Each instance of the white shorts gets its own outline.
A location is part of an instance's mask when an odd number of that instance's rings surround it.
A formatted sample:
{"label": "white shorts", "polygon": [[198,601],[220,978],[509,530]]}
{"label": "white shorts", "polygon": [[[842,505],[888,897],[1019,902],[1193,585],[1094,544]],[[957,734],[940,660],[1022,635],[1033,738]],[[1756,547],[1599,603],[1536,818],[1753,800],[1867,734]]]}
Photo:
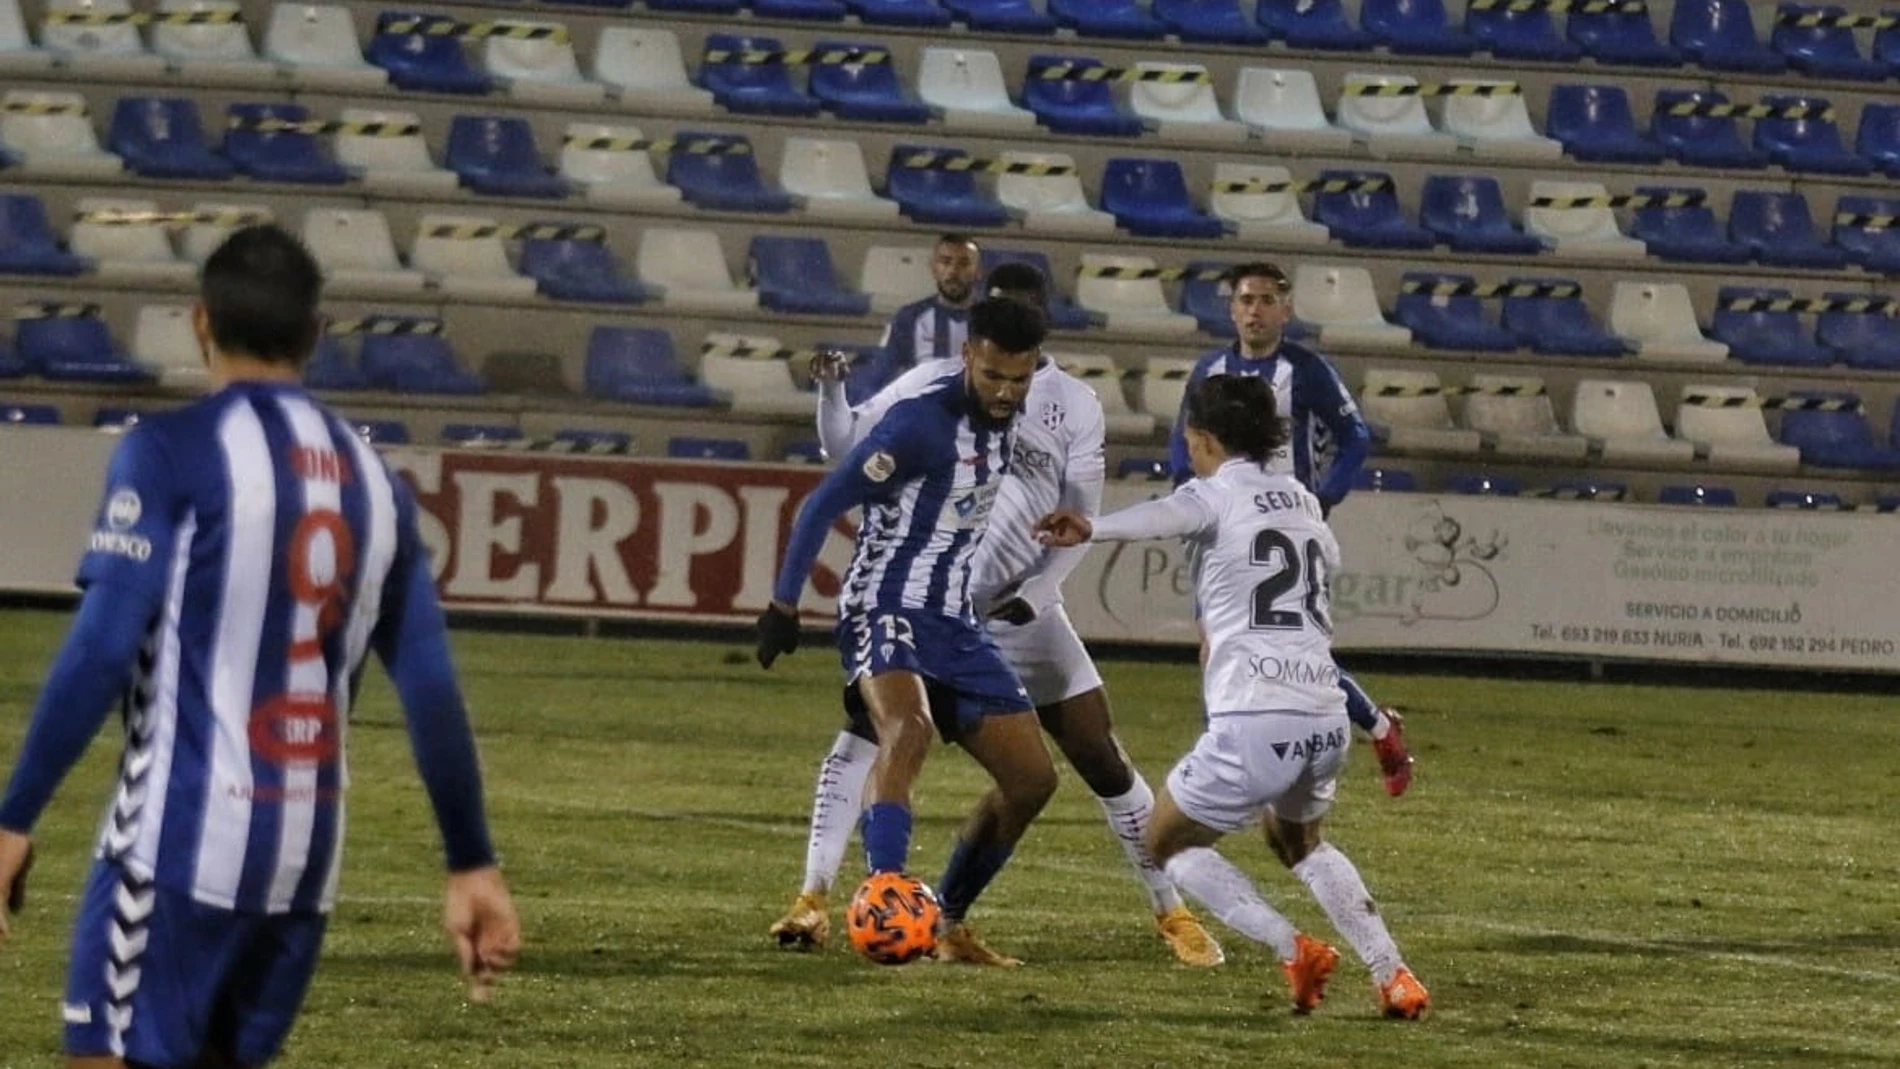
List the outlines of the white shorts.
{"label": "white shorts", "polygon": [[1269,810],[1282,819],[1303,824],[1320,818],[1330,809],[1350,743],[1349,721],[1343,712],[1320,715],[1285,712],[1252,712],[1216,715],[1193,749],[1176,765],[1167,778],[1168,791],[1181,811],[1201,825],[1226,833],[1241,831]]}
{"label": "white shorts", "polygon": [[1021,681],[1035,707],[1051,705],[1101,687],[1102,680],[1077,632],[1059,602],[1044,609],[1029,623],[1020,627],[996,620],[987,621],[987,631]]}

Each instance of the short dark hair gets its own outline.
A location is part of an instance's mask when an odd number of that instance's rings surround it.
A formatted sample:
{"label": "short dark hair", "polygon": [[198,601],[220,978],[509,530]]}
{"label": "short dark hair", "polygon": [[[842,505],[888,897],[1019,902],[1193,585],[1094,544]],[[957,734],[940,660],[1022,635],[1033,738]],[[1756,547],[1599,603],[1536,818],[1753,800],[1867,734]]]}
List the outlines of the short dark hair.
{"label": "short dark hair", "polygon": [[1221,282],[1230,292],[1237,289],[1242,281],[1248,278],[1263,278],[1269,280],[1279,292],[1284,293],[1291,291],[1292,283],[1288,275],[1277,265],[1266,261],[1252,261],[1231,265],[1223,275]]}
{"label": "short dark hair", "polygon": [[974,248],[979,247],[976,238],[968,233],[958,232],[946,232],[939,235],[935,244],[938,246],[947,245],[968,246]]}
{"label": "short dark hair", "polygon": [[1212,434],[1230,454],[1243,455],[1262,465],[1285,442],[1285,432],[1279,418],[1273,389],[1264,379],[1254,376],[1215,375],[1203,379],[1188,394],[1186,400],[1186,421],[1188,426]]}
{"label": "short dark hair", "polygon": [[995,297],[1019,296],[1027,298],[1037,308],[1046,310],[1048,293],[1047,283],[1042,272],[1031,264],[1015,261],[1000,264],[990,271],[985,283],[984,292],[986,296]]}
{"label": "short dark hair", "polygon": [[999,297],[986,297],[971,308],[968,325],[968,335],[971,340],[988,340],[1007,353],[1022,353],[1037,349],[1045,339],[1047,331],[1046,321],[1040,310],[1017,300]]}
{"label": "short dark hair", "polygon": [[246,226],[230,235],[206,260],[201,273],[201,297],[207,312],[212,338],[221,352],[277,363],[302,364],[315,346],[319,330],[319,307],[323,278],[317,263],[299,240],[275,224]]}

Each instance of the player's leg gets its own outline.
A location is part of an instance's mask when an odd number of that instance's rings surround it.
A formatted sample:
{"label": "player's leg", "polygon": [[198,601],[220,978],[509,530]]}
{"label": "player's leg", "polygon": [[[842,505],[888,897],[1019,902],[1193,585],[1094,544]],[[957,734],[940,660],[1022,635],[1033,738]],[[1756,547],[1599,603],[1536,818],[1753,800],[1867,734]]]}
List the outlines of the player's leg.
{"label": "player's leg", "polygon": [[1372,741],[1388,796],[1398,797],[1406,791],[1411,780],[1413,760],[1408,751],[1403,738],[1403,720],[1396,711],[1379,707],[1349,673],[1341,669],[1339,673],[1339,685],[1346,698],[1348,716],[1352,723],[1366,732]]}
{"label": "player's leg", "polygon": [[989,774],[995,785],[979,801],[960,832],[938,888],[942,911],[942,930],[937,954],[941,960],[997,965],[1018,965],[1021,961],[995,953],[982,945],[963,922],[976,899],[1006,864],[1020,838],[1054,793],[1057,777],[1034,714],[1026,708],[1019,711],[963,718],[965,728],[957,741]]}
{"label": "player's leg", "polygon": [[861,832],[871,872],[904,872],[911,835],[911,790],[931,747],[934,731],[924,679],[914,671],[895,670],[862,677],[857,682],[879,745],[868,779]]}
{"label": "player's leg", "polygon": [[811,811],[803,886],[788,911],[768,931],[780,946],[793,949],[822,948],[829,935],[828,893],[838,874],[853,829],[861,814],[864,788],[877,753],[876,741],[863,700],[854,686],[844,688],[846,724],[819,765]]}
{"label": "player's leg", "polygon": [[246,943],[232,962],[210,1020],[209,1058],[201,1064],[208,1066],[259,1067],[273,1061],[290,1032],[316,969],[327,924],[325,915],[314,913],[291,913],[256,919]]}

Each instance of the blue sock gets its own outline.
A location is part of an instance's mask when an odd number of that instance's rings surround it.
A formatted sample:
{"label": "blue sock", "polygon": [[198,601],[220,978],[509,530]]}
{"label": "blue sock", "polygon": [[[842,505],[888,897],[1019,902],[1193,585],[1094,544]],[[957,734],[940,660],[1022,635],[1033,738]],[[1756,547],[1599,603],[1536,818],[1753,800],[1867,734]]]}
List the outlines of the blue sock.
{"label": "blue sock", "polygon": [[942,914],[947,923],[960,922],[976,899],[999,872],[1013,852],[1013,846],[999,845],[978,846],[960,839],[955,845],[938,888]]}
{"label": "blue sock", "polygon": [[1351,722],[1369,734],[1377,724],[1379,719],[1376,707],[1369,696],[1346,671],[1342,670],[1338,674],[1339,686],[1346,696],[1347,714]]}
{"label": "blue sock", "polygon": [[861,823],[861,837],[866,850],[869,867],[872,873],[904,872],[912,827],[912,816],[908,807],[895,803],[875,803],[865,809]]}

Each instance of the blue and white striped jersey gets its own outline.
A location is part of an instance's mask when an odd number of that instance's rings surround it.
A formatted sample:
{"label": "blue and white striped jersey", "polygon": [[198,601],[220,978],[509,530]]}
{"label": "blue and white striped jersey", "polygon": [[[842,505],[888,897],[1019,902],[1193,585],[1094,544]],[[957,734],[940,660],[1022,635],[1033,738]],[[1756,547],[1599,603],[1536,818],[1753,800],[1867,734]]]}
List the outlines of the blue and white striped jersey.
{"label": "blue and white striped jersey", "polygon": [[893,374],[900,374],[919,365],[961,357],[967,336],[969,308],[945,305],[936,295],[902,306],[893,314],[879,343],[880,347],[886,350]]}

